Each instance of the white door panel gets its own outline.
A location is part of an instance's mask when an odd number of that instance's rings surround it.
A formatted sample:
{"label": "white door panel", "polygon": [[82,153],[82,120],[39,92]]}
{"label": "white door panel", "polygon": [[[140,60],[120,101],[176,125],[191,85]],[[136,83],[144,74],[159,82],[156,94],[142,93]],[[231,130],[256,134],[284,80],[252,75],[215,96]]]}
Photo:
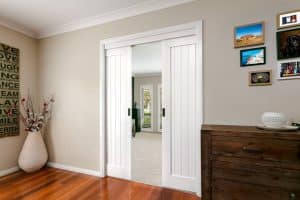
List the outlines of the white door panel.
{"label": "white door panel", "polygon": [[128,116],[128,109],[131,108],[131,48],[129,47],[107,50],[106,55],[106,83],[107,87],[106,91],[107,101],[107,139],[107,175],[120,178],[130,179],[131,177],[131,131],[131,116]]}
{"label": "white door panel", "polygon": [[201,87],[200,77],[201,75],[199,62],[197,58],[200,51],[198,51],[198,42],[195,37],[177,39],[164,42],[164,53],[165,67],[163,73],[163,106],[165,109],[165,116],[163,120],[164,129],[163,130],[163,184],[164,186],[196,192],[200,191],[200,129],[202,117],[201,106]]}

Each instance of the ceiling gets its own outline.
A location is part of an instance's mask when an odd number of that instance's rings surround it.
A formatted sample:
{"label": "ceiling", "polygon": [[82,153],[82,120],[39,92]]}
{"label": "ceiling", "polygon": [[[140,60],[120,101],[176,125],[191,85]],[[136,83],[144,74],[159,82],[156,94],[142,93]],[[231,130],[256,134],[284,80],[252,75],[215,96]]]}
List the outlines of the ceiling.
{"label": "ceiling", "polygon": [[116,20],[123,18],[157,10],[176,5],[188,2],[193,0],[0,0],[0,24],[36,38],[40,38],[88,27]]}

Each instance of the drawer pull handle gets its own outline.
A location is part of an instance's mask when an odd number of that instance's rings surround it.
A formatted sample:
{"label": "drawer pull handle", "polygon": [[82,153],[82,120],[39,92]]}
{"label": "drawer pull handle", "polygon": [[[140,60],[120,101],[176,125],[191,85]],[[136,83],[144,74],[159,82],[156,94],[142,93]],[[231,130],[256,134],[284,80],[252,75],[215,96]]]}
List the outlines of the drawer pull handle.
{"label": "drawer pull handle", "polygon": [[294,193],[290,193],[290,200],[296,200],[296,194]]}
{"label": "drawer pull handle", "polygon": [[264,149],[260,148],[261,147],[251,146],[244,146],[243,149],[243,151],[251,153],[260,153],[264,152]]}

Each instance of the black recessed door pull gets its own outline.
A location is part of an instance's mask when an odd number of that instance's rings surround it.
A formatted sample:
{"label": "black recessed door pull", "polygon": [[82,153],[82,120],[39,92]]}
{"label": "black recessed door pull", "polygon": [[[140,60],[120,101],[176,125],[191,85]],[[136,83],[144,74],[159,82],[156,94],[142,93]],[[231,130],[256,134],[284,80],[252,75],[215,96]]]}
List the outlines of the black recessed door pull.
{"label": "black recessed door pull", "polygon": [[165,117],[165,108],[163,108],[162,111],[162,116]]}
{"label": "black recessed door pull", "polygon": [[131,114],[131,110],[132,109],[128,108],[128,116],[132,115]]}

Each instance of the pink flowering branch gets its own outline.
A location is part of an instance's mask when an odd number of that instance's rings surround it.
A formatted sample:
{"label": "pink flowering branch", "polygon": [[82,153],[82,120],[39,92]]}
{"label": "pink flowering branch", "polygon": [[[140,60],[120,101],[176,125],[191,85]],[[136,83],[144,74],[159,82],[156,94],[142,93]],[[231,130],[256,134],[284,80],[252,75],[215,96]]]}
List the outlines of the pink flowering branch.
{"label": "pink flowering branch", "polygon": [[[52,105],[54,102],[54,98],[52,97],[48,98],[45,102],[44,100],[42,110],[41,112],[35,112],[32,99],[30,95],[28,95],[27,99],[23,97],[20,101],[20,112],[19,114],[22,122],[25,126],[25,130],[28,131],[38,131],[42,129],[46,124],[50,118],[51,116]],[[16,105],[12,106],[11,106],[8,112],[8,117],[12,117],[13,113],[13,109],[16,109]]]}

